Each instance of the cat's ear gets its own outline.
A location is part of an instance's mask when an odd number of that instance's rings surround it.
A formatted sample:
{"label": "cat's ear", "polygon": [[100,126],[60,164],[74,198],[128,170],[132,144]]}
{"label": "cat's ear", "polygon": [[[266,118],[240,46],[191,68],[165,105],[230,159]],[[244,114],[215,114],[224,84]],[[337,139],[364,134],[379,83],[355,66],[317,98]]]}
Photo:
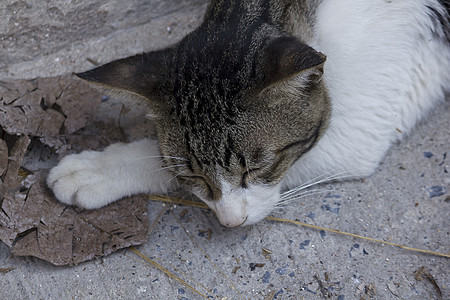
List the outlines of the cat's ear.
{"label": "cat's ear", "polygon": [[166,63],[167,55],[166,50],[160,50],[162,51],[150,52],[114,61],[86,72],[75,74],[79,77],[87,81],[102,90],[108,93],[131,94],[137,95],[145,98],[150,99],[155,95],[155,91],[160,85],[167,73]]}
{"label": "cat's ear", "polygon": [[301,73],[305,75],[304,81],[315,81],[320,80],[323,72],[323,66],[326,59],[325,55],[317,51],[293,37],[285,36],[272,40],[265,50],[262,67],[264,76],[263,85],[264,88],[284,81],[292,77]]}

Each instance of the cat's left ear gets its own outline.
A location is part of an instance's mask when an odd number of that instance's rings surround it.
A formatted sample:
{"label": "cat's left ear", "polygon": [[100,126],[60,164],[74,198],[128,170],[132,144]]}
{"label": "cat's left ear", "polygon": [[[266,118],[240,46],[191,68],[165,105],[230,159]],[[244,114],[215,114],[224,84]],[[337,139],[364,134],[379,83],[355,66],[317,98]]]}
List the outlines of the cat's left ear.
{"label": "cat's left ear", "polygon": [[304,80],[312,82],[320,79],[323,73],[323,66],[326,60],[326,56],[303,43],[294,37],[288,36],[283,36],[275,39],[268,45],[265,51],[263,59],[263,72],[264,76],[263,85],[265,88],[286,80],[298,74],[304,74],[305,76]]}
{"label": "cat's left ear", "polygon": [[166,61],[168,56],[166,50],[160,50],[162,51],[150,52],[114,61],[86,72],[75,74],[79,77],[87,81],[96,87],[110,94],[133,94],[150,100],[154,98],[155,92],[160,86],[167,73]]}

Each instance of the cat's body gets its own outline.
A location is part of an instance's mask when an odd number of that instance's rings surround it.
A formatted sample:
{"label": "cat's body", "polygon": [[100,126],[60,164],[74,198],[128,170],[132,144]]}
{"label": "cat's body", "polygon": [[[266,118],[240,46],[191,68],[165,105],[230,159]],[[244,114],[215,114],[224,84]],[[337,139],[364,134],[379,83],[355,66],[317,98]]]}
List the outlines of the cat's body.
{"label": "cat's body", "polygon": [[436,103],[443,100],[450,87],[450,30],[448,9],[439,0],[353,1],[348,0],[276,1],[225,1],[212,1],[202,26],[172,48],[121,60],[79,75],[110,90],[127,91],[147,99],[157,126],[159,142],[145,140],[127,145],[119,144],[110,146],[103,152],[89,151],[66,157],[50,173],[48,183],[61,201],[87,208],[97,208],[127,195],[144,192],[160,193],[175,188],[179,179],[214,210],[223,225],[232,226],[256,223],[280,203],[280,191],[295,187],[318,176],[341,174],[355,177],[371,175],[392,143],[410,130],[419,119]]}

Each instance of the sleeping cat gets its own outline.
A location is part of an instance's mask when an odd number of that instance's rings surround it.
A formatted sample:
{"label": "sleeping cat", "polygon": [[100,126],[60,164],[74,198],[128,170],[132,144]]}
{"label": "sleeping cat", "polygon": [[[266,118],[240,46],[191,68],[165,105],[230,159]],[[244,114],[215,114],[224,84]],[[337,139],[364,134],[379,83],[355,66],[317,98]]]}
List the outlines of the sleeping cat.
{"label": "sleeping cat", "polygon": [[231,227],[252,224],[267,216],[282,200],[285,191],[326,175],[367,176],[373,172],[390,146],[413,127],[434,105],[443,100],[450,87],[450,31],[448,2],[436,0],[297,0],[242,0],[212,0],[200,27],[170,48],[118,60],[78,75],[107,92],[136,97],[148,103],[151,115],[157,127],[158,141],[146,139],[128,144],[113,144],[102,152],[86,151],[65,157],[48,175],[48,184],[60,201],[89,209],[98,208],[128,195],[140,193],[165,193],[182,185],[208,204],[223,225]]}

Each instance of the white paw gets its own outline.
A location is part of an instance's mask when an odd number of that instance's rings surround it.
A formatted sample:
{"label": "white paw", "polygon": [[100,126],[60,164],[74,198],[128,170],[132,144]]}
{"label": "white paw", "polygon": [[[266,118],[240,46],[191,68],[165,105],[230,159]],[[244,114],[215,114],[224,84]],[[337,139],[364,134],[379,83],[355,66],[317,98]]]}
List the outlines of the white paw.
{"label": "white paw", "polygon": [[58,165],[51,170],[47,178],[47,184],[53,191],[57,199],[66,204],[78,206],[82,208],[91,209],[98,208],[108,204],[118,199],[117,195],[114,192],[115,188],[108,172],[108,168],[102,164],[102,152],[86,151],[79,154],[69,155],[62,159]]}
{"label": "white paw", "polygon": [[157,141],[146,139],[128,144],[119,143],[111,145],[101,152],[91,151],[85,151],[79,154],[69,155],[62,159],[58,165],[51,170],[47,178],[47,184],[53,191],[57,199],[64,203],[88,209],[98,208],[106,205],[123,197],[141,193],[165,193],[168,189],[176,186],[176,182],[172,180],[173,176],[166,171],[162,164]]}

